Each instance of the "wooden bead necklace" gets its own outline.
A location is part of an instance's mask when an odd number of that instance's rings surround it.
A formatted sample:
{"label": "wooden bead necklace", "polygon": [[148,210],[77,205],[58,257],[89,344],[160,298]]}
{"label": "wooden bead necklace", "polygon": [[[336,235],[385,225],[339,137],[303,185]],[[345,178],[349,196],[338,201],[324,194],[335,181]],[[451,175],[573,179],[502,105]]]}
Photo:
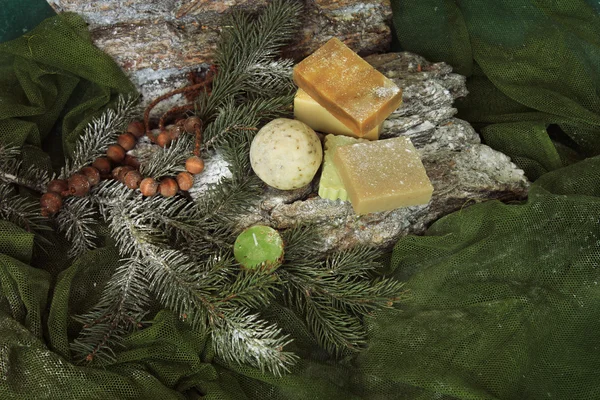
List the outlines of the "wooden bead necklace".
{"label": "wooden bead necklace", "polygon": [[[97,185],[102,179],[114,179],[123,183],[130,189],[139,189],[142,195],[149,197],[159,194],[165,197],[172,197],[179,191],[189,191],[194,184],[194,175],[202,173],[204,169],[204,162],[200,156],[203,122],[198,116],[178,119],[170,129],[165,128],[166,121],[189,112],[195,108],[193,103],[171,108],[161,117],[158,124],[159,134],[153,134],[150,124],[150,111],[160,102],[177,94],[184,94],[189,101],[196,97],[201,90],[206,90],[209,94],[216,71],[215,67],[211,67],[206,75],[199,80],[196,75],[190,74],[189,78],[193,85],[174,90],[159,97],[149,104],[144,113],[144,121],[134,121],[129,124],[125,132],[118,136],[117,142],[107,148],[106,155],[96,159],[90,166],[86,166],[66,179],[56,179],[49,182],[46,193],[42,195],[40,202],[42,215],[49,216],[58,212],[62,208],[64,198],[70,196],[84,197],[93,186]],[[162,177],[157,180],[151,177],[143,177],[139,171],[140,161],[126,153],[135,148],[139,139],[146,135],[151,142],[161,147],[167,146],[173,141],[178,139],[184,133],[193,134],[195,141],[193,153],[185,162],[185,172],[181,172],[175,177]]]}

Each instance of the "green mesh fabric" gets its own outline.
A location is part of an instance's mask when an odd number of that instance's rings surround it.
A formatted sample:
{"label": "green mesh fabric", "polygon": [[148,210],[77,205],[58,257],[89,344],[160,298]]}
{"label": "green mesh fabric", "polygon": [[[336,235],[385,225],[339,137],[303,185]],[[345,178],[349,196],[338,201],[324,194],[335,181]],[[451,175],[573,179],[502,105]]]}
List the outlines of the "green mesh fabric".
{"label": "green mesh fabric", "polygon": [[[92,45],[85,21],[75,14],[66,13],[45,20],[33,30],[14,40],[0,44],[0,137],[4,144],[25,145],[24,152],[33,152],[39,157],[42,153],[34,149],[41,147],[48,152],[70,154],[79,135],[89,120],[107,105],[114,101],[118,93],[135,93],[134,86],[110,57]],[[55,161],[60,161],[63,157],[57,156]]]}
{"label": "green mesh fabric", "polygon": [[[262,399],[382,399],[597,399],[600,392],[600,288],[600,157],[582,158],[598,154],[598,70],[600,66],[600,42],[597,35],[599,6],[592,2],[476,1],[393,0],[398,38],[403,47],[435,60],[446,60],[469,77],[470,96],[461,104],[461,115],[479,125],[488,144],[509,154],[535,180],[527,202],[506,205],[496,201],[473,205],[439,220],[421,237],[408,237],[397,242],[386,273],[406,282],[412,300],[367,320],[370,341],[361,354],[334,360],[318,347],[301,320],[290,310],[274,304],[265,314],[296,339],[289,347],[302,358],[289,374],[279,379],[244,366],[224,364],[211,350],[209,339],[164,310],[147,315],[152,325],[130,335],[117,351],[117,362],[102,370],[73,365],[69,345],[82,327],[72,318],[90,308],[97,300],[103,286],[118,264],[118,254],[109,237],[103,246],[75,260],[66,260],[63,240],[50,235],[53,251],[42,251],[33,234],[0,220],[0,399],[206,399],[217,400]],[[52,162],[57,163],[56,148],[69,151],[88,116],[111,102],[117,92],[134,90],[116,65],[91,45],[82,19],[70,14],[50,19],[18,40],[0,45],[0,141],[27,145],[29,161],[52,152]]]}
{"label": "green mesh fabric", "polygon": [[469,96],[458,102],[459,116],[478,127],[485,142],[508,155],[533,180],[548,172],[584,158],[600,154],[600,25],[599,20],[600,6],[596,0],[567,0],[554,2],[533,0],[397,0],[392,2],[395,26],[399,43],[402,48],[422,55],[431,60],[448,62],[460,73],[468,76]]}
{"label": "green mesh fabric", "polygon": [[[600,191],[597,184],[600,171],[600,156],[543,176],[531,189],[527,203],[522,205],[506,205],[495,201],[471,207],[441,219],[429,229],[426,236],[402,239],[395,247],[391,266],[394,276],[408,281],[414,302],[398,312],[373,321],[372,345],[360,359],[380,362],[368,365],[368,374],[387,377],[390,391],[410,386],[414,398],[429,399],[439,395],[464,399],[595,399],[600,391],[598,343],[600,339]],[[388,369],[395,359],[400,361],[394,369]]]}

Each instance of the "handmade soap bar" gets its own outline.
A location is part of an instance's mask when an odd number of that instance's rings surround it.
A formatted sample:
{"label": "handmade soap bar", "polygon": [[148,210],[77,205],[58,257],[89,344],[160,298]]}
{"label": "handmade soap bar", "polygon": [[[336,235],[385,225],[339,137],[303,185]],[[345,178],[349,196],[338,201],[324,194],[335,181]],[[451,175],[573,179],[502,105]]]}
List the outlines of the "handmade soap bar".
{"label": "handmade soap bar", "polygon": [[338,147],[345,146],[362,142],[368,142],[364,139],[357,139],[346,136],[341,136],[329,134],[325,138],[324,146],[325,148],[321,178],[320,180],[318,193],[320,197],[332,200],[348,200],[348,195],[339,175],[333,162],[333,155]]}
{"label": "handmade soap bar", "polygon": [[337,38],[333,38],[311,55],[295,66],[293,75],[295,83],[309,95],[355,133],[358,137],[363,137],[369,132],[383,122],[402,102],[402,91],[391,80],[387,78],[350,49]]}
{"label": "handmade soap bar", "polygon": [[428,203],[431,197],[433,189],[422,163],[418,153],[408,138],[404,137],[396,138],[356,144],[337,148],[334,155],[334,163],[345,187],[355,212],[360,215],[374,212],[391,210],[401,207]]}
{"label": "handmade soap bar", "polygon": [[315,131],[301,121],[284,118],[278,118],[263,126],[252,141],[250,148],[250,155],[251,167],[259,178],[267,184],[280,190],[288,190],[300,188],[310,183],[321,165],[322,159],[322,150],[321,143]]}
{"label": "handmade soap bar", "polygon": [[[294,118],[305,123],[313,129],[320,132],[338,135],[342,135],[354,137],[359,136],[337,119],[328,111],[307,94],[304,90],[298,89],[294,99]],[[382,123],[364,135],[364,139],[377,140],[381,131]]]}

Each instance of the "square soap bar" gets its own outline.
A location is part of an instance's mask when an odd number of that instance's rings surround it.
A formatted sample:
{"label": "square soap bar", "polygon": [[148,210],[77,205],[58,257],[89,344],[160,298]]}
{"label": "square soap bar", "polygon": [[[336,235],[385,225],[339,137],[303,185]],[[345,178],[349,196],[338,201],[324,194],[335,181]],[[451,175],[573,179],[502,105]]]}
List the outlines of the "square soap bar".
{"label": "square soap bar", "polygon": [[[357,137],[359,136],[336,118],[328,111],[307,94],[304,90],[298,89],[294,99],[294,118],[303,122],[315,130],[321,132],[331,134]],[[382,123],[364,135],[364,139],[373,140],[378,140],[382,127]]]}
{"label": "square soap bar", "polygon": [[363,137],[379,125],[394,111],[399,107],[402,101],[402,91],[395,83],[386,77],[355,53],[337,38],[333,38],[294,67],[293,77],[296,84],[328,111],[350,129],[359,137]]}
{"label": "square soap bar", "polygon": [[318,193],[320,197],[331,200],[335,200],[339,199],[344,200],[348,200],[348,194],[333,162],[333,155],[338,147],[345,146],[362,142],[368,142],[364,139],[357,139],[346,136],[329,134],[325,136],[325,146],[324,158]]}
{"label": "square soap bar", "polygon": [[375,212],[392,210],[396,208],[429,203],[432,195],[433,188],[424,168],[419,155],[409,138],[403,137],[356,144],[337,148],[334,157],[334,163],[347,192],[355,212],[360,215]]}

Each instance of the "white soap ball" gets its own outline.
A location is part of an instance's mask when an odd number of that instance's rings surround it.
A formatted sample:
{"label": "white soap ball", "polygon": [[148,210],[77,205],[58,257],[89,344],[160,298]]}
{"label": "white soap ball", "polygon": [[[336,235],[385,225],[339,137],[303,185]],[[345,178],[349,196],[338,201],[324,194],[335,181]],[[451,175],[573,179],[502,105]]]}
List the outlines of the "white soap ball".
{"label": "white soap ball", "polygon": [[320,140],[314,130],[301,121],[283,118],[278,118],[265,125],[257,134],[252,142],[250,150],[250,159],[252,168],[259,178],[270,186],[283,190],[288,190],[300,188],[310,183],[321,165],[323,154]]}

